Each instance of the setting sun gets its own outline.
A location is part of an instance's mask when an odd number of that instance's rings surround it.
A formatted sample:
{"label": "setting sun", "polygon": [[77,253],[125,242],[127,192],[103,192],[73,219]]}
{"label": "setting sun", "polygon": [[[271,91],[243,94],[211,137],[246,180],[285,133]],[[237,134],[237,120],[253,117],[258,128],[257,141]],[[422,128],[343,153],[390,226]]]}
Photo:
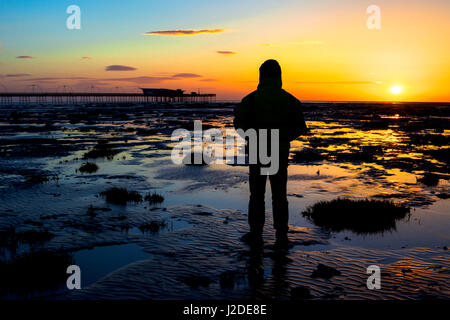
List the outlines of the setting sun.
{"label": "setting sun", "polygon": [[396,95],[400,94],[402,91],[402,87],[397,85],[396,85],[391,88],[391,92]]}

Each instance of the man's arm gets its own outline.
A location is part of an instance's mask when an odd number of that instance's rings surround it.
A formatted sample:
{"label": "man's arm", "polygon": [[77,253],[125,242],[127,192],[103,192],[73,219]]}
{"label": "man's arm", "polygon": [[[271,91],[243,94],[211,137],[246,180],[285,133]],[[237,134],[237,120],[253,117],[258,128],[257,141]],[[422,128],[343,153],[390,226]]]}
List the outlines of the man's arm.
{"label": "man's arm", "polygon": [[250,127],[250,111],[249,98],[245,97],[241,102],[234,110],[234,125],[235,129],[241,129],[245,131]]}
{"label": "man's arm", "polygon": [[289,134],[289,141],[295,140],[295,139],[301,135],[307,133],[308,129],[305,122],[303,113],[301,103],[298,99],[294,98],[293,105],[292,103],[291,110],[291,116],[289,123],[288,136]]}

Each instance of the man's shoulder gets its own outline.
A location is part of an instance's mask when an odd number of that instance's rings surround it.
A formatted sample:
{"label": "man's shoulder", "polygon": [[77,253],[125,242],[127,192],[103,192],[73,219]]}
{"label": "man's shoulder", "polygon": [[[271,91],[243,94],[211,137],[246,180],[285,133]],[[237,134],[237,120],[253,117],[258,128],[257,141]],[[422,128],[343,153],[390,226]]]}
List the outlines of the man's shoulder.
{"label": "man's shoulder", "polygon": [[255,97],[256,91],[256,90],[250,93],[242,99],[242,102],[247,102],[251,99]]}
{"label": "man's shoulder", "polygon": [[288,99],[294,103],[300,103],[300,100],[295,97],[295,96],[288,92],[283,89],[282,90],[283,93],[287,98]]}

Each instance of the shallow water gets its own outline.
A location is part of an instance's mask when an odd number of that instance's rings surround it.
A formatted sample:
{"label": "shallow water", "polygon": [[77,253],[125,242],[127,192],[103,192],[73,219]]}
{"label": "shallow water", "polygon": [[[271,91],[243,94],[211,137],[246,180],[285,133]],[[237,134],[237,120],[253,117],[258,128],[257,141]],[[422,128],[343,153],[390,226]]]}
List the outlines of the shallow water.
{"label": "shallow water", "polygon": [[78,265],[82,271],[81,274],[81,283],[85,286],[89,286],[110,273],[136,261],[151,259],[151,255],[145,253],[140,246],[132,243],[123,245],[101,246],[95,247],[91,249],[85,249],[73,253],[74,264]]}
{"label": "shallow water", "polygon": [[[80,106],[64,107],[26,106],[0,110],[0,213],[0,232],[13,226],[17,232],[29,230],[46,230],[54,234],[52,239],[26,246],[20,243],[14,254],[6,244],[2,248],[3,256],[19,255],[28,250],[71,253],[82,270],[82,291],[64,292],[60,298],[220,298],[261,297],[290,298],[290,288],[301,285],[308,287],[315,298],[397,298],[450,297],[449,282],[450,259],[448,253],[450,223],[449,200],[440,195],[449,193],[448,148],[450,107],[438,105],[356,105],[305,105],[305,115],[311,134],[292,143],[292,152],[310,150],[321,156],[292,159],[289,168],[288,198],[294,246],[284,257],[278,257],[272,247],[270,187],[266,195],[267,220],[264,253],[254,253],[238,239],[246,230],[246,213],[248,200],[247,167],[226,165],[192,166],[174,165],[170,160],[171,147],[170,134],[175,128],[190,128],[193,120],[202,119],[204,124],[224,129],[231,125],[232,109],[226,107],[181,109],[159,106]],[[410,216],[396,223],[395,230],[363,235],[350,231],[330,232],[317,227],[300,213],[319,200],[330,200],[338,197],[391,199],[412,207]],[[146,201],[119,206],[107,203],[99,194],[112,186],[123,187],[143,194],[156,191],[165,197],[163,204],[151,205]],[[84,163],[83,154],[104,138],[118,152],[112,160],[92,159],[100,168],[94,174],[82,174],[77,170]],[[371,264],[379,264],[389,275],[384,289],[373,293],[365,288],[366,269]],[[327,281],[309,278],[317,263],[329,264],[344,274]],[[200,273],[212,280],[207,287],[186,286],[186,278]],[[153,221],[164,221],[167,225],[154,233],[140,231],[139,226]],[[427,186],[417,181],[425,172],[431,172],[439,177],[439,185]],[[227,271],[233,274],[233,288],[229,288],[221,280]],[[50,181],[31,184],[30,177],[46,176]],[[94,214],[88,215],[90,206],[95,207]],[[378,110],[380,117],[374,117],[374,108]]]}

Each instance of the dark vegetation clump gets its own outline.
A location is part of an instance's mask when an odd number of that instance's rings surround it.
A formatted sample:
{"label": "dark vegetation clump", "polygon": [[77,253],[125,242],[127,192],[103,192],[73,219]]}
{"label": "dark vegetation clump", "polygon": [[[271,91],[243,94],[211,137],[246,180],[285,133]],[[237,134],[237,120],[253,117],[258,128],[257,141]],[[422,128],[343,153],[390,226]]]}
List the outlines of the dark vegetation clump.
{"label": "dark vegetation clump", "polygon": [[43,242],[51,240],[55,235],[46,230],[35,230],[33,229],[25,231],[17,232],[14,227],[11,226],[10,228],[4,231],[0,232],[0,247],[3,247],[13,251],[21,244],[28,244],[30,245],[39,244]]}
{"label": "dark vegetation clump", "polygon": [[51,240],[54,236],[55,235],[46,230],[36,230],[32,229],[27,231],[16,234],[20,242],[31,244],[39,243]]}
{"label": "dark vegetation clump", "polygon": [[159,232],[160,229],[167,227],[167,226],[166,222],[162,221],[152,221],[140,225],[138,228],[140,229],[142,233],[148,232],[152,233],[156,233]]}
{"label": "dark vegetation clump", "polygon": [[26,178],[26,183],[33,184],[40,184],[51,181],[52,180],[58,180],[58,176],[56,175],[38,174],[34,174],[36,175],[31,175]]}
{"label": "dark vegetation clump", "polygon": [[101,141],[90,150],[83,155],[83,159],[87,160],[88,159],[92,159],[105,158],[109,160],[112,160],[116,154],[120,153],[119,152],[106,143]]}
{"label": "dark vegetation clump", "polygon": [[428,172],[424,174],[425,175],[421,178],[418,178],[417,181],[427,186],[434,186],[438,185],[439,181],[439,176],[435,174]]}
{"label": "dark vegetation clump", "polygon": [[291,289],[291,297],[295,299],[305,300],[306,299],[312,299],[313,297],[311,294],[310,289],[306,287],[302,286],[298,286]]}
{"label": "dark vegetation clump", "polygon": [[67,277],[66,271],[68,266],[73,264],[73,260],[72,256],[66,253],[54,253],[46,251],[36,251],[13,257],[10,261],[0,261],[0,296],[11,295],[28,298],[40,292],[65,288],[64,287]]}
{"label": "dark vegetation clump", "polygon": [[338,270],[332,267],[327,266],[323,264],[319,263],[317,267],[313,272],[311,275],[312,278],[320,278],[329,279],[333,277],[333,276],[337,276],[341,275],[341,272]]}
{"label": "dark vegetation clump", "polygon": [[101,196],[105,197],[107,202],[112,204],[121,205],[125,205],[129,202],[133,202],[137,203],[142,202],[142,197],[138,192],[134,191],[129,191],[125,188],[120,188],[114,187],[100,193]]}
{"label": "dark vegetation clump", "polygon": [[181,280],[190,287],[193,288],[204,287],[208,287],[209,285],[212,281],[211,279],[205,276],[192,275]]}
{"label": "dark vegetation clump", "polygon": [[27,178],[26,182],[28,183],[35,184],[39,184],[50,181],[49,180],[49,177],[45,175],[35,175]]}
{"label": "dark vegetation clump", "polygon": [[83,173],[95,173],[99,168],[97,164],[96,163],[88,162],[83,164],[82,164],[79,169],[80,172]]}
{"label": "dark vegetation clump", "polygon": [[145,196],[144,200],[149,202],[150,205],[159,204],[163,202],[164,201],[164,197],[161,195],[155,192],[151,193],[149,193]]}
{"label": "dark vegetation clump", "polygon": [[205,211],[201,211],[193,213],[196,215],[205,216],[210,216],[214,213],[206,211]]}
{"label": "dark vegetation clump", "polygon": [[410,208],[400,205],[388,200],[375,200],[371,199],[357,200],[353,200],[345,198],[339,198],[329,201],[320,201],[309,207],[301,213],[316,225],[331,231],[336,231],[349,230],[359,234],[364,234],[375,233],[384,231],[395,230],[397,221],[404,218],[410,212]]}

